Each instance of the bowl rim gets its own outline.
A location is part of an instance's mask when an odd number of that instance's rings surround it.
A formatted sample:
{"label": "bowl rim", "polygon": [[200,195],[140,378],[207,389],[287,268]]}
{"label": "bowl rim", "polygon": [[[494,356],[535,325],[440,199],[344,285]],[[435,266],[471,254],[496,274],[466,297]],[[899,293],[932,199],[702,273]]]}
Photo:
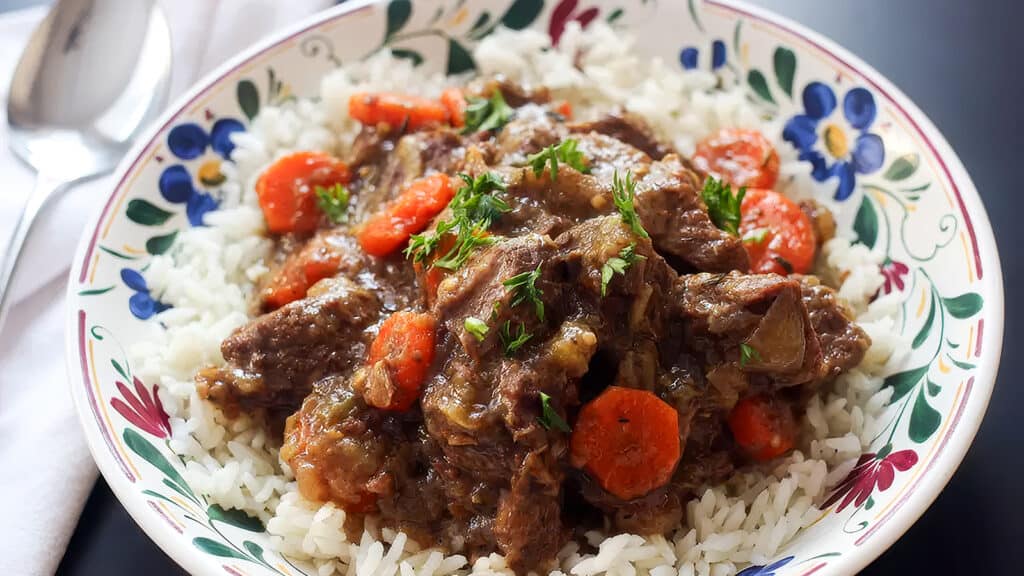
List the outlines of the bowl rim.
{"label": "bowl rim", "polygon": [[[960,466],[983,420],[996,381],[1002,348],[1005,317],[1003,279],[999,255],[990,221],[976,188],[962,162],[941,133],[915,103],[881,73],[836,42],[787,17],[740,0],[702,0],[709,4],[780,30],[801,39],[839,63],[856,72],[902,112],[938,160],[950,182],[969,231],[976,243],[978,265],[984,260],[987,274],[980,280],[992,323],[986,325],[988,341],[977,364],[977,372],[967,385],[974,388],[955,416],[959,420],[956,433],[939,441],[948,443],[930,463],[919,487],[903,495],[864,537],[877,531],[870,545],[857,545],[827,565],[821,573],[856,573],[880,556],[924,514]],[[106,451],[105,441],[98,427],[85,417],[90,407],[83,391],[87,361],[78,339],[84,327],[84,314],[73,305],[80,298],[75,289],[83,281],[86,267],[77,268],[94,249],[99,224],[110,210],[117,191],[159,135],[201,96],[251,60],[313,29],[387,0],[351,0],[300,20],[250,45],[193,83],[143,134],[119,163],[111,182],[116,182],[102,204],[95,206],[78,242],[66,289],[65,359],[76,415],[95,463],[118,500],[139,527],[175,562],[193,574],[215,573],[209,559],[186,545],[188,541],[166,523],[152,521],[151,511]],[[896,512],[909,505],[901,515]]]}

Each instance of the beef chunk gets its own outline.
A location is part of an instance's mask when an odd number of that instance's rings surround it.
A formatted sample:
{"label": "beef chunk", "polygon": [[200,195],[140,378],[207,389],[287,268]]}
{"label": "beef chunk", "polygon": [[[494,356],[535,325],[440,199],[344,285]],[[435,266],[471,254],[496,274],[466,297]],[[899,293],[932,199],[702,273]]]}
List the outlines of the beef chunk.
{"label": "beef chunk", "polygon": [[711,272],[724,272],[732,270],[745,271],[749,270],[749,259],[740,239],[716,227],[710,218],[700,194],[702,185],[695,173],[684,166],[677,156],[671,155],[651,165],[649,174],[637,184],[636,209],[645,228],[651,236],[657,249],[679,267]]}
{"label": "beef chunk", "polygon": [[832,212],[825,206],[812,199],[806,199],[799,203],[801,210],[809,217],[815,237],[816,243],[818,247],[835,237],[836,231],[836,223]]}
{"label": "beef chunk", "polygon": [[661,141],[656,137],[652,128],[638,115],[619,109],[592,121],[571,123],[568,128],[573,132],[583,133],[594,132],[609,136],[630,145],[656,160],[660,160],[667,155],[675,153],[671,146]]}
{"label": "beef chunk", "polygon": [[[680,277],[677,286],[682,314],[687,323],[684,332],[684,339],[691,349],[703,356],[706,377],[723,407],[729,407],[753,385],[770,391],[778,388],[811,382],[819,377],[823,370],[821,347],[803,302],[800,283],[795,280],[775,275],[746,275],[735,273],[714,275],[705,273]],[[747,348],[749,358],[741,360],[741,344]]]}
{"label": "beef chunk", "polygon": [[813,276],[804,276],[799,278],[803,301],[807,309],[811,323],[820,341],[825,369],[825,377],[832,378],[857,366],[862,360],[871,343],[870,337],[858,326],[853,322],[853,314],[841,301],[835,291],[820,283],[819,279]]}
{"label": "beef chunk", "polygon": [[257,408],[294,410],[310,391],[314,382],[325,376],[347,373],[364,358],[367,340],[364,330],[376,321],[380,310],[380,302],[376,294],[343,277],[322,282],[313,288],[309,297],[292,303],[260,317],[237,330],[222,343],[221,351],[228,365],[224,367],[203,369],[196,378],[199,395],[221,406],[230,414]]}

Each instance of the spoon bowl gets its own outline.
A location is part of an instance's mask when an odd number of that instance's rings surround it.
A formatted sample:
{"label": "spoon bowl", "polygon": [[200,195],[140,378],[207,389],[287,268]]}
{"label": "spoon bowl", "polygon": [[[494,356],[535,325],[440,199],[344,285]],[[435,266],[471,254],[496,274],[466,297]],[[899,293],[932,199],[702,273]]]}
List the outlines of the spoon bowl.
{"label": "spoon bowl", "polygon": [[28,199],[0,265],[0,328],[9,302],[9,285],[22,247],[37,214],[48,199],[71,183],[111,171],[139,133],[165,105],[168,92],[172,57],[169,26],[156,0],[60,0],[35,30],[20,59],[10,85],[7,113],[10,144],[13,152],[37,172],[37,185]]}

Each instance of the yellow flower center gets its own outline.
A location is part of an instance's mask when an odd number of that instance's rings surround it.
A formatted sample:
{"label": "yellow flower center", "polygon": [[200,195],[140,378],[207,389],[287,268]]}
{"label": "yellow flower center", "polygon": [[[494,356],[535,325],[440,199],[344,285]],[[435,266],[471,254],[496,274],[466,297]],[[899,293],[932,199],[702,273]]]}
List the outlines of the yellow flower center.
{"label": "yellow flower center", "polygon": [[824,134],[824,139],[826,147],[832,156],[836,158],[845,158],[849,151],[849,143],[846,134],[841,127],[833,123],[828,125],[825,129]]}
{"label": "yellow flower center", "polygon": [[220,170],[221,161],[214,159],[205,162],[198,168],[198,175],[201,182],[208,186],[213,186],[218,185],[224,182],[225,177]]}

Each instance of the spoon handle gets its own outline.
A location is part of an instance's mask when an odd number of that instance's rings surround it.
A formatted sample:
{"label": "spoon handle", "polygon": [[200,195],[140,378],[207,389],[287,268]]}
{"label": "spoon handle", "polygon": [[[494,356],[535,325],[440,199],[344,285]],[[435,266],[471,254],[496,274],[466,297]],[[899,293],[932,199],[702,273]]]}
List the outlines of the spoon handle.
{"label": "spoon handle", "polygon": [[32,192],[26,202],[17,223],[13,234],[0,262],[0,331],[2,331],[7,312],[12,300],[11,291],[13,275],[19,261],[25,241],[37,216],[49,197],[66,185],[65,181],[39,174]]}

